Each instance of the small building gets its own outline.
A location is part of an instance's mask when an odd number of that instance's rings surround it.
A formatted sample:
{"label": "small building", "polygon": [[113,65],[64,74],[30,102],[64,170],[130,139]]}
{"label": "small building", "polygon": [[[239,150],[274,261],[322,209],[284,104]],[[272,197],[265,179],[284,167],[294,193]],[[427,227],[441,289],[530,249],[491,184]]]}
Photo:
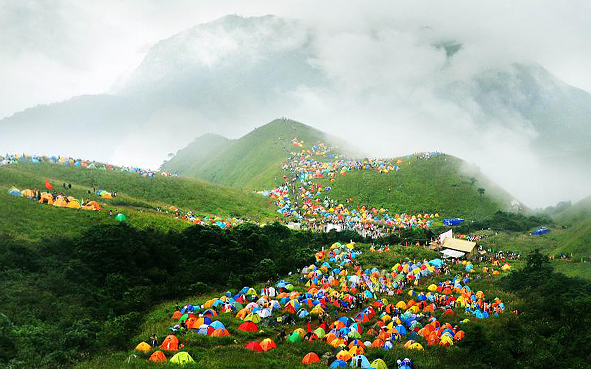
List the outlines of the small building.
{"label": "small building", "polygon": [[[448,237],[444,239],[442,246],[442,254],[447,255],[450,257],[456,258],[464,256],[469,258],[475,255],[476,251],[476,243],[470,241]],[[461,256],[460,253],[464,253]]]}

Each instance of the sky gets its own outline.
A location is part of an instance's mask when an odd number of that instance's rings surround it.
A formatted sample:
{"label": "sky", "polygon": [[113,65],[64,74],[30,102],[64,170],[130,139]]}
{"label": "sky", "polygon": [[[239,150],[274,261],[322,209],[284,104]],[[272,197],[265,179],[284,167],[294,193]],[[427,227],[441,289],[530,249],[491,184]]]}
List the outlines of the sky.
{"label": "sky", "polygon": [[[487,68],[515,62],[536,62],[564,81],[591,92],[591,1],[581,0],[564,2],[536,0],[480,2],[459,0],[447,1],[402,1],[392,0],[360,1],[283,1],[107,0],[94,1],[76,0],[0,0],[0,119],[32,106],[65,100],[78,95],[117,92],[154,44],[199,24],[230,14],[253,16],[271,14],[298,19],[317,31],[316,59],[309,61],[331,78],[332,88],[323,90],[303,86],[291,93],[297,103],[285,111],[267,112],[268,120],[284,115],[333,133],[370,150],[373,155],[398,155],[413,151],[442,150],[478,164],[485,173],[530,206],[546,206],[567,198],[577,200],[585,195],[589,177],[575,168],[545,168],[540,158],[533,155],[530,144],[536,135],[526,123],[507,114],[503,122],[482,132],[472,123],[478,109],[446,102],[436,96],[438,87],[450,80],[467,80]],[[443,53],[432,49],[433,35],[445,35],[445,40],[461,40],[466,46],[459,61],[449,67]],[[133,145],[127,145],[132,149],[120,151],[118,159],[138,160],[146,155],[134,154]],[[155,167],[161,158],[157,156],[135,164]],[[463,132],[462,137],[450,137],[450,132]],[[155,129],[158,140],[167,133]],[[392,127],[391,121],[409,123]],[[178,137],[168,137],[171,143],[178,142]],[[574,187],[565,186],[565,177]],[[251,130],[246,125],[240,134]]]}
{"label": "sky", "polygon": [[505,56],[515,58],[526,57],[536,61],[569,84],[591,91],[591,24],[591,1],[573,0],[566,2],[538,0],[480,2],[470,1],[346,1],[261,1],[129,0],[125,1],[111,0],[0,0],[0,109],[0,119],[31,106],[64,100],[76,95],[109,92],[139,64],[151,46],[158,41],[200,23],[207,22],[227,14],[254,15],[274,14],[302,19],[329,29],[355,29],[391,22],[428,25],[465,40],[469,38]]}

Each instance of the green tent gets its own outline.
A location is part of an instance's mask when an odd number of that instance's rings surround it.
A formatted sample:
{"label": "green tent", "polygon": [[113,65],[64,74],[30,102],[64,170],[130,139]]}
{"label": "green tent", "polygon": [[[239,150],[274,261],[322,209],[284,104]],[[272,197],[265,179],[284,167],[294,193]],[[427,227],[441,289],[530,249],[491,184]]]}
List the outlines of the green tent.
{"label": "green tent", "polygon": [[120,222],[124,222],[128,219],[127,218],[124,214],[120,213],[116,215],[115,219]]}
{"label": "green tent", "polygon": [[192,357],[186,352],[180,352],[176,354],[170,359],[170,362],[182,365],[189,363],[193,363],[194,361]]}
{"label": "green tent", "polygon": [[291,333],[293,334],[288,335],[287,339],[289,342],[296,343],[301,341],[301,337],[299,333],[295,332]]}

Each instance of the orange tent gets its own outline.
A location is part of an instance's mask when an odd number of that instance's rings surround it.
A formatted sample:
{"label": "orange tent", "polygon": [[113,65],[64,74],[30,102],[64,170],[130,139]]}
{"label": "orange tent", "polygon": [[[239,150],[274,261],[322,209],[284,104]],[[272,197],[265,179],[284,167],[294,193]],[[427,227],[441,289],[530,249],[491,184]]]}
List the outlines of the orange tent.
{"label": "orange tent", "polygon": [[267,338],[262,341],[261,341],[260,345],[263,350],[264,351],[268,351],[274,348],[276,348],[276,344],[275,343],[272,339],[268,338]]}
{"label": "orange tent", "polygon": [[176,336],[172,335],[168,335],[165,339],[160,346],[160,348],[166,350],[170,351],[174,351],[178,350],[179,342],[178,338]]}
{"label": "orange tent", "polygon": [[319,363],[320,361],[320,360],[317,354],[313,352],[311,352],[307,354],[303,357],[302,363],[306,364]]}
{"label": "orange tent", "polygon": [[174,314],[173,312],[172,319],[177,320],[181,318],[183,314],[181,312],[177,310],[177,312],[176,310]]}
{"label": "orange tent", "polygon": [[163,352],[159,350],[157,350],[150,356],[149,361],[156,362],[166,362],[167,360],[167,359]]}
{"label": "orange tent", "polygon": [[226,329],[222,328],[217,328],[219,329],[214,330],[211,335],[213,337],[217,337],[230,336],[230,334]]}

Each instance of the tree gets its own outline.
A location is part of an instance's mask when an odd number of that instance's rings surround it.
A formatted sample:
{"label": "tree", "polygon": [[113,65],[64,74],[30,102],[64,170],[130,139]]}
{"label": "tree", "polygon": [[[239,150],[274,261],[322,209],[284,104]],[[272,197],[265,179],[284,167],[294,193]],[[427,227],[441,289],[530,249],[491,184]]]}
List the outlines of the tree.
{"label": "tree", "polygon": [[484,188],[478,188],[477,190],[481,197],[483,194],[484,196],[485,190]]}

